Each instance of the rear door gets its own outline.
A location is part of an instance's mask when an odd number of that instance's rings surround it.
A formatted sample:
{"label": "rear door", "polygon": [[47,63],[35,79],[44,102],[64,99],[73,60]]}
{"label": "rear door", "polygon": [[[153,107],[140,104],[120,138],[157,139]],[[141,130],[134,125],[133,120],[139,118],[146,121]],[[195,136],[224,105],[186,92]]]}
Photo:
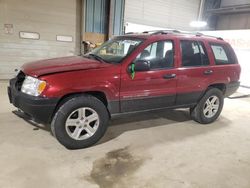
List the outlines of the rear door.
{"label": "rear door", "polygon": [[210,61],[208,55],[205,45],[202,41],[199,41],[185,38],[178,41],[180,51],[179,60],[178,76],[177,87],[177,92],[176,105],[182,105],[195,104],[201,97],[205,91],[209,83],[210,78],[213,74],[213,70],[210,65]]}
{"label": "rear door", "polygon": [[228,83],[232,82],[237,81],[239,80],[240,68],[237,58],[233,50],[229,45],[230,44],[222,43],[210,42],[209,45],[210,46],[212,55],[214,59],[214,69],[215,69],[214,73],[214,77],[217,81],[219,83]]}
{"label": "rear door", "polygon": [[213,74],[213,78],[212,82],[217,83],[222,83],[226,84],[226,91],[225,96],[228,96],[235,92],[238,89],[241,69],[238,63],[237,57],[236,56],[233,50],[230,45],[224,42],[218,42],[213,41],[208,43],[210,50],[213,61],[213,70],[214,70]]}
{"label": "rear door", "polygon": [[[121,104],[121,112],[127,112],[136,111],[166,107],[175,105],[176,91],[176,85],[177,81],[176,76],[176,65],[175,52],[176,48],[174,40],[165,40],[151,43],[144,48],[138,53],[136,58],[126,64],[122,71],[121,78],[120,100]],[[136,71],[134,77],[127,71],[129,66],[133,63],[136,64],[140,60],[144,60],[150,62],[150,70],[144,71]]]}

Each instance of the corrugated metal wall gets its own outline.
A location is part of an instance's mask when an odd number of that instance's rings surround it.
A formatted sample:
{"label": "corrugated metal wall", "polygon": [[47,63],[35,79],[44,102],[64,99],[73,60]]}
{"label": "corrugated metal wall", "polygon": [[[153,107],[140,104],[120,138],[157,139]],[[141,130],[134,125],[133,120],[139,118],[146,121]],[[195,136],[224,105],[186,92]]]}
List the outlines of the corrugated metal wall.
{"label": "corrugated metal wall", "polygon": [[[250,14],[249,12],[243,13],[236,12],[233,14],[222,14],[218,16],[217,24],[216,29],[219,30],[227,30],[246,29],[250,29]],[[238,6],[250,5],[250,0],[236,0],[238,1],[232,0],[221,0],[221,7],[225,7]]]}
{"label": "corrugated metal wall", "polygon": [[189,30],[191,29],[189,25],[190,22],[197,19],[200,4],[200,0],[180,0],[176,1],[170,0],[125,0],[125,22],[137,23],[138,24],[148,25],[169,28],[173,28],[178,29]]}
{"label": "corrugated metal wall", "polygon": [[202,19],[203,20],[207,22],[207,26],[202,30],[214,30],[216,28],[217,20],[217,16],[212,14],[206,11],[208,11],[212,9],[216,9],[220,8],[221,2],[221,0],[205,0],[203,12]]}
{"label": "corrugated metal wall", "polygon": [[239,5],[243,5],[250,4],[250,0],[221,0],[221,7],[225,7]]}
{"label": "corrugated metal wall", "polygon": [[[80,37],[79,32],[76,25],[79,20],[77,17],[77,0],[24,0],[0,0],[0,27],[2,28],[0,31],[0,79],[6,79],[12,77],[15,69],[20,67],[23,63],[35,60],[54,57],[71,55],[79,53],[79,48],[80,48],[78,36]],[[19,36],[19,31],[36,32],[40,34],[40,40],[22,39]],[[64,42],[56,41],[56,35],[60,35],[73,36],[73,42]],[[4,29],[4,24],[13,24],[13,34],[6,34]]]}
{"label": "corrugated metal wall", "polygon": [[237,14],[230,14],[220,15],[218,18],[217,23],[216,30],[229,30],[250,29],[250,13],[239,13]]}

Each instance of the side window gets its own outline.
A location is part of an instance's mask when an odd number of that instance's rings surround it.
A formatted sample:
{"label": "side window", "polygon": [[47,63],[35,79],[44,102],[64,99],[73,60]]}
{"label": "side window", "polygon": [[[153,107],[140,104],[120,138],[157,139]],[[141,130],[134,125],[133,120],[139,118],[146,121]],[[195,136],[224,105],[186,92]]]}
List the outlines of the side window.
{"label": "side window", "polygon": [[210,64],[209,59],[207,54],[206,49],[203,43],[202,42],[198,42],[199,46],[200,52],[202,63],[204,65],[209,65]]}
{"label": "side window", "polygon": [[149,52],[150,56],[151,57],[155,57],[156,56],[157,44],[158,43],[154,43],[150,45],[149,45],[145,50]]}
{"label": "side window", "polygon": [[118,56],[124,56],[131,52],[139,43],[138,41],[126,40],[117,40],[117,41],[110,43],[112,44],[107,45],[100,50],[99,53],[101,55]]}
{"label": "side window", "polygon": [[192,66],[196,66],[209,65],[209,60],[207,55],[206,50],[203,43],[201,42],[185,40],[182,40],[181,42],[182,60],[182,66],[187,67]]}
{"label": "side window", "polygon": [[234,62],[232,61],[230,61],[230,57],[227,52],[227,50],[223,45],[217,44],[210,44],[215,58],[215,63],[216,65],[231,64]]}
{"label": "side window", "polygon": [[137,57],[135,61],[135,64],[137,60],[148,60],[150,63],[150,68],[152,69],[171,68],[174,66],[174,51],[173,42],[171,41],[157,41],[159,42],[155,42],[146,47]]}

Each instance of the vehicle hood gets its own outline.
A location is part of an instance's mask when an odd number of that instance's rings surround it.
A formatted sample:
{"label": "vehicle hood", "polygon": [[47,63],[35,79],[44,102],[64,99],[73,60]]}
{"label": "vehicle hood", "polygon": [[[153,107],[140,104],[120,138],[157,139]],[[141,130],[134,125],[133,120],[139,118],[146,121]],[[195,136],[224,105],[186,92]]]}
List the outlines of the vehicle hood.
{"label": "vehicle hood", "polygon": [[56,73],[71,71],[81,70],[94,69],[98,69],[108,67],[113,65],[106,63],[99,62],[101,61],[85,58],[81,56],[73,56],[71,57],[66,57],[50,59],[37,61],[29,63],[24,64],[21,69],[25,74],[36,77],[43,75],[49,74]]}

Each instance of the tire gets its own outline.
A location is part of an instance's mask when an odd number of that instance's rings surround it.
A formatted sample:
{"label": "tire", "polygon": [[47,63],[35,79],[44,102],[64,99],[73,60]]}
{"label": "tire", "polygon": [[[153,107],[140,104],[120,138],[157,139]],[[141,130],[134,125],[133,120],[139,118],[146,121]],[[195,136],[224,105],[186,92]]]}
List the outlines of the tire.
{"label": "tire", "polygon": [[[222,110],[224,103],[224,97],[222,91],[216,88],[210,88],[200,100],[196,106],[192,108],[190,108],[190,114],[193,120],[202,124],[208,124],[214,122],[219,116]],[[214,103],[212,102],[215,101]]]}
{"label": "tire", "polygon": [[81,95],[70,99],[63,103],[54,116],[51,125],[51,129],[52,133],[60,143],[69,149],[79,149],[88,147],[93,145],[100,140],[105,133],[107,128],[109,119],[109,115],[106,107],[101,101],[94,97],[89,95]]}

